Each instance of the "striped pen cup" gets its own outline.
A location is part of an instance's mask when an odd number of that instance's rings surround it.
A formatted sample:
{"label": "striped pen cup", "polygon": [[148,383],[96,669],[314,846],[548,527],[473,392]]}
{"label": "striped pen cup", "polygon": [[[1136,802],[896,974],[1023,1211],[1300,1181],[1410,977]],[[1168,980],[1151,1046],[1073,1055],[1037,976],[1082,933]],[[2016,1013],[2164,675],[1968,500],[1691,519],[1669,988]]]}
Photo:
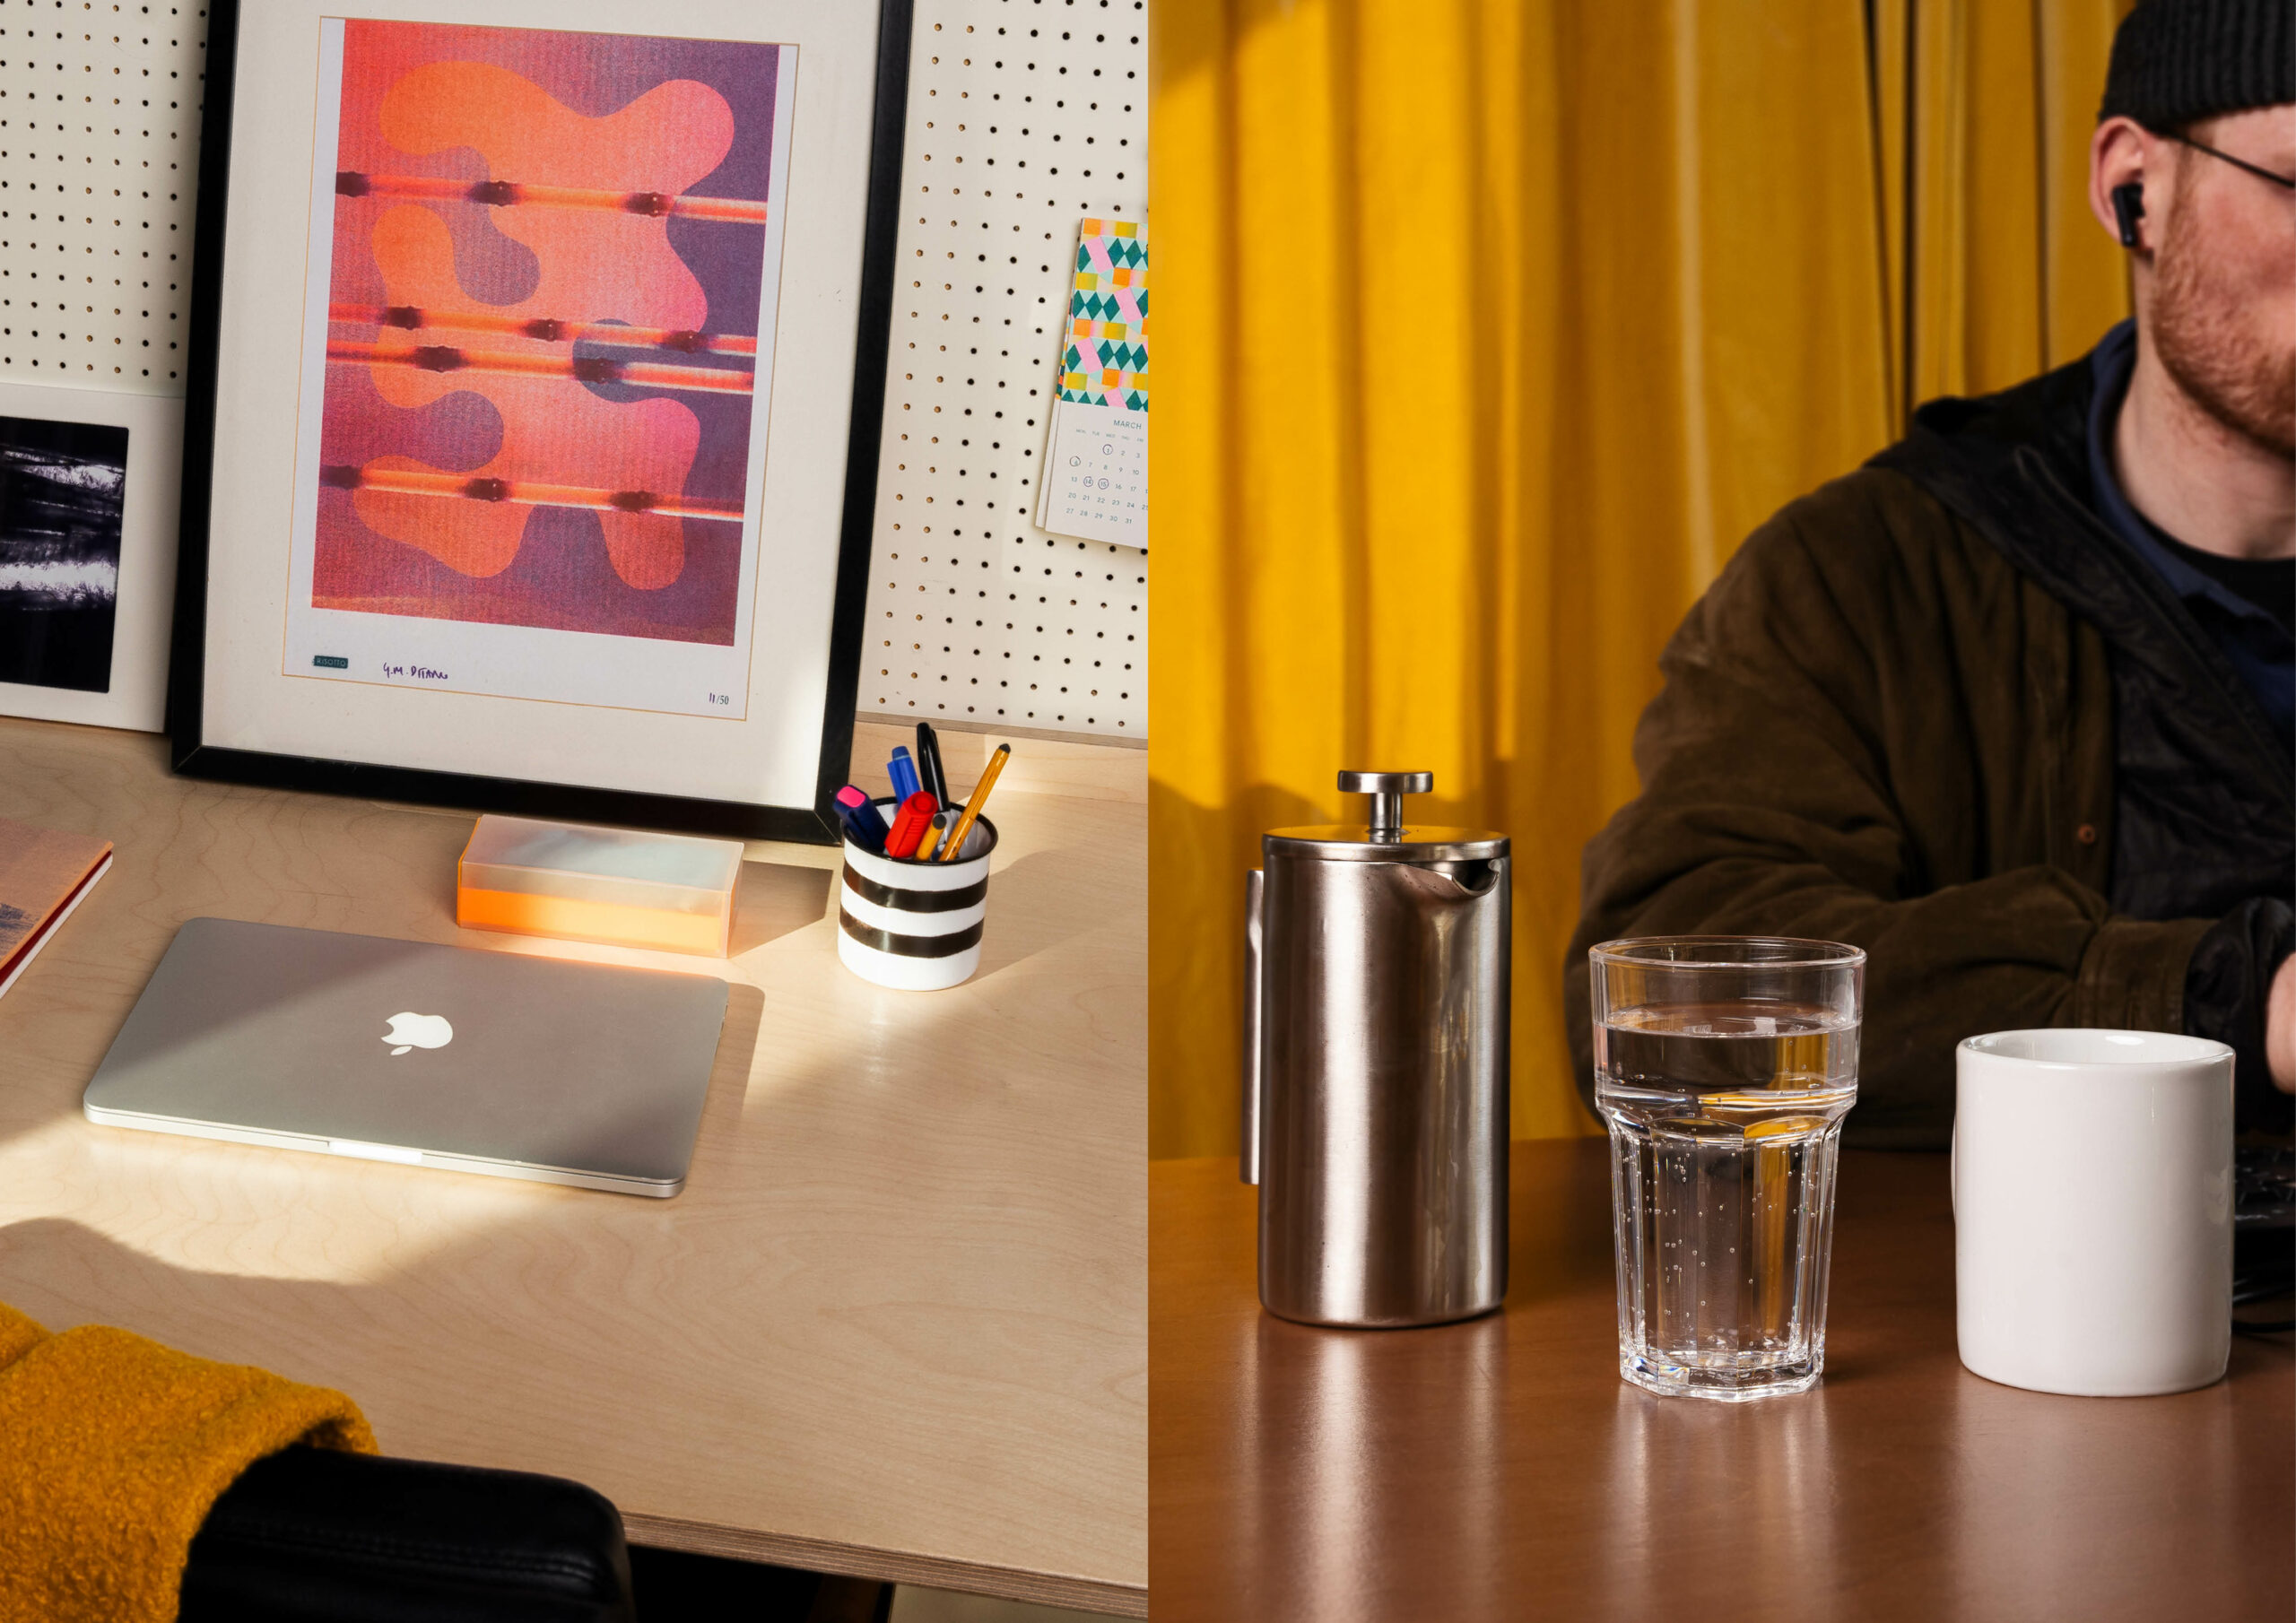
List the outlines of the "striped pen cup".
{"label": "striped pen cup", "polygon": [[[994,823],[985,815],[976,819],[960,860],[947,862],[888,858],[845,839],[840,879],[839,955],[850,971],[874,984],[901,990],[935,990],[957,985],[973,975],[979,962],[989,860],[998,839]],[[875,802],[891,817],[895,803]]]}

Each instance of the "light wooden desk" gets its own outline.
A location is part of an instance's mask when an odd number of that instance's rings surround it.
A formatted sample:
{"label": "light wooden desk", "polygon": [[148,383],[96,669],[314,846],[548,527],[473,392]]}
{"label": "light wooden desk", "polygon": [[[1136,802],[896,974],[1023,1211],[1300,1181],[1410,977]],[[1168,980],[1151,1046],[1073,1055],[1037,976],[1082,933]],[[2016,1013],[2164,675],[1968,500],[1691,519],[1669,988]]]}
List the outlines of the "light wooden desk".
{"label": "light wooden desk", "polygon": [[[1141,1616],[1146,1609],[1144,797],[1089,799],[1004,789],[981,973],[952,992],[905,994],[868,986],[836,961],[833,848],[755,845],[744,872],[730,962],[476,934],[452,921],[453,867],[471,816],[173,778],[157,737],[0,719],[0,816],[111,838],[115,865],[0,1004],[0,1297],[54,1328],[104,1321],[209,1358],[257,1364],[353,1395],[388,1453],[569,1475],[610,1497],[638,1541]],[[91,1126],[80,1094],[179,922],[200,914],[726,975],[735,992],[686,1192],[665,1202]],[[1086,794],[1144,777],[1144,754],[1069,772]]]}

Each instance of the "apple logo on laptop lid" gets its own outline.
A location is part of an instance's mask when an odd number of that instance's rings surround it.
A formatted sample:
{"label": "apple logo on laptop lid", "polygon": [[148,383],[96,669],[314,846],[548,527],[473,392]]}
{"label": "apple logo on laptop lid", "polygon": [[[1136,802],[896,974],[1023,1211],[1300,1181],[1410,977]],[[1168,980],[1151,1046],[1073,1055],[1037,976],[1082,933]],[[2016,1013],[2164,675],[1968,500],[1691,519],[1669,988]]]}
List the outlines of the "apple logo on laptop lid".
{"label": "apple logo on laptop lid", "polygon": [[396,1046],[390,1050],[393,1057],[403,1055],[413,1048],[437,1049],[449,1044],[454,1035],[451,1024],[443,1017],[406,1011],[388,1016],[389,1030],[379,1039]]}

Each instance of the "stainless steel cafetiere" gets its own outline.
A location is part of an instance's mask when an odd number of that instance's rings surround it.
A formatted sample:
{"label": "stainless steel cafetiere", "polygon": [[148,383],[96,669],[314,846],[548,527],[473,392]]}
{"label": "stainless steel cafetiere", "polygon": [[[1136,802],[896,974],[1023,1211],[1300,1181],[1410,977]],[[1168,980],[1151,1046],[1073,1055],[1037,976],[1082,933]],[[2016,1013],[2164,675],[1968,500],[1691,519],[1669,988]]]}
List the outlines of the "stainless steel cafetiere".
{"label": "stainless steel cafetiere", "polygon": [[1510,962],[1509,840],[1498,833],[1405,824],[1402,796],[1431,790],[1431,773],[1340,772],[1338,788],[1371,796],[1369,822],[1276,829],[1264,836],[1264,868],[1249,876],[1242,1176],[1260,1185],[1258,1276],[1263,1306],[1283,1318],[1334,1326],[1407,1326],[1457,1320],[1498,1307],[1505,1292]]}

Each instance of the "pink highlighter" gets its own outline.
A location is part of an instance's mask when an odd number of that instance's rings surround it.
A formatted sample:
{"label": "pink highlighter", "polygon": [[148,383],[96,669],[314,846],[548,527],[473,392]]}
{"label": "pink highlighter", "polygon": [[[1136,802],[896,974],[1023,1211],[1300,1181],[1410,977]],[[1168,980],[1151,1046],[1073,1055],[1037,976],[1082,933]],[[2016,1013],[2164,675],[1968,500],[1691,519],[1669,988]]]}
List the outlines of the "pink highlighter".
{"label": "pink highlighter", "polygon": [[863,791],[848,784],[838,791],[834,800],[843,812],[865,816],[875,823],[881,830],[885,827],[885,820],[883,814]]}

